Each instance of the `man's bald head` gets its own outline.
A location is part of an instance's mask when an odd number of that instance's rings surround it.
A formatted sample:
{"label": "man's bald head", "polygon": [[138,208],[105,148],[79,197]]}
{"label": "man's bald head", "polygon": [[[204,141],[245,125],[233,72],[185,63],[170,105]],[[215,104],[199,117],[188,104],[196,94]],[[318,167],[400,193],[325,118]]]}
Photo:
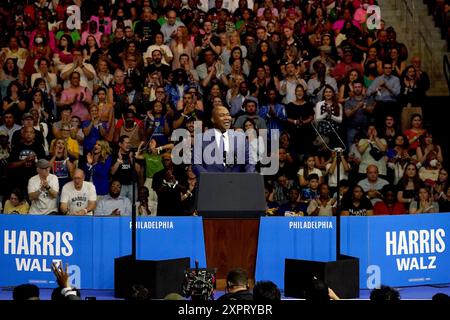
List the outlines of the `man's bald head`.
{"label": "man's bald head", "polygon": [[84,171],[80,169],[76,169],[73,176],[73,181],[76,189],[78,189],[78,190],[82,188],[84,179],[85,177]]}

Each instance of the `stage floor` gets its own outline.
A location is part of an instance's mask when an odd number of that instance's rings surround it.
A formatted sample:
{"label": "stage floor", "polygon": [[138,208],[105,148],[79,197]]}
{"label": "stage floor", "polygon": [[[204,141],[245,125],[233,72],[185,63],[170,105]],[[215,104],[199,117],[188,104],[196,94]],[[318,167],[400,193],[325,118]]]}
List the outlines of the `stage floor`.
{"label": "stage floor", "polygon": [[[395,289],[399,290],[400,294],[402,300],[431,300],[434,294],[439,293],[444,293],[450,296],[450,283],[448,284],[433,285],[409,287],[398,287]],[[96,297],[97,300],[121,300],[114,298],[114,290],[89,290],[81,290],[81,295],[84,300],[87,297]],[[12,300],[12,287],[0,287],[0,300]],[[41,289],[40,294],[41,300],[50,300],[52,289]],[[368,300],[370,295],[370,290],[362,289],[364,290],[360,290],[360,297],[355,300]],[[225,292],[217,291],[215,297],[217,298]],[[293,300],[295,299],[282,297],[283,300]]]}

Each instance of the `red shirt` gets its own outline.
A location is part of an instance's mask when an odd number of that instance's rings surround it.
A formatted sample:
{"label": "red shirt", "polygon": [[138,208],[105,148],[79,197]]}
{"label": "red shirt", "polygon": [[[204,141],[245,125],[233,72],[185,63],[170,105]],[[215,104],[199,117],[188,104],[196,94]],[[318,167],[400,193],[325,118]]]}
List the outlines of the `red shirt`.
{"label": "red shirt", "polygon": [[392,215],[405,214],[407,213],[405,207],[402,203],[397,202],[392,206],[394,207],[388,207],[384,201],[378,201],[374,206],[373,211],[373,215]]}
{"label": "red shirt", "polygon": [[[117,122],[115,126],[115,129],[120,129],[125,123],[124,119],[122,118],[120,118]],[[134,120],[138,126],[143,127],[143,122],[139,119],[135,117]]]}

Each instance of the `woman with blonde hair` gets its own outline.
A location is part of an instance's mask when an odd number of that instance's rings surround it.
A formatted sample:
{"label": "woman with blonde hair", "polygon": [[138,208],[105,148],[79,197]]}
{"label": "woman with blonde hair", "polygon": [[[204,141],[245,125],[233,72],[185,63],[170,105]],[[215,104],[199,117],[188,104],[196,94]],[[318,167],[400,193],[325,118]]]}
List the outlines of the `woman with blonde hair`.
{"label": "woman with blonde hair", "polygon": [[112,158],[111,154],[112,152],[109,143],[105,140],[98,140],[95,144],[93,150],[87,154],[85,173],[86,174],[85,181],[92,181],[96,189],[98,196],[103,196],[108,194],[109,190],[109,181],[110,171],[112,164]]}
{"label": "woman with blonde hair", "polygon": [[229,78],[228,83],[229,89],[227,90],[226,99],[227,105],[231,105],[231,100],[239,94],[239,89],[240,83],[241,83],[246,80],[245,79],[244,75],[237,75]]}
{"label": "woman with blonde hair", "polygon": [[182,67],[180,65],[180,55],[184,53],[188,55],[191,59],[189,60],[191,64],[191,69],[194,67],[193,62],[195,59],[194,45],[189,40],[188,34],[189,36],[188,29],[184,26],[179,26],[177,29],[175,39],[172,40],[170,44],[170,48],[173,54],[172,66],[172,70]]}
{"label": "woman with blonde hair", "polygon": [[107,90],[112,82],[114,78],[112,74],[110,73],[106,59],[104,57],[100,57],[97,63],[96,68],[96,75],[94,81],[94,86],[93,84],[94,91],[97,91],[99,87],[100,88],[104,88]]}
{"label": "woman with blonde hair", "polygon": [[232,49],[236,47],[237,47],[241,48],[242,54],[242,58],[246,58],[247,54],[247,48],[243,45],[241,45],[240,37],[237,31],[233,31],[229,33],[227,33],[227,40],[225,48],[224,47],[222,53],[220,56],[222,59],[222,61],[228,61],[230,57]]}
{"label": "woman with blonde hair", "polygon": [[51,173],[55,174],[58,178],[60,192],[65,184],[70,181],[75,169],[74,158],[69,157],[68,151],[66,147],[66,141],[62,138],[58,138],[53,140],[50,147],[50,153],[51,157],[50,161],[50,167]]}

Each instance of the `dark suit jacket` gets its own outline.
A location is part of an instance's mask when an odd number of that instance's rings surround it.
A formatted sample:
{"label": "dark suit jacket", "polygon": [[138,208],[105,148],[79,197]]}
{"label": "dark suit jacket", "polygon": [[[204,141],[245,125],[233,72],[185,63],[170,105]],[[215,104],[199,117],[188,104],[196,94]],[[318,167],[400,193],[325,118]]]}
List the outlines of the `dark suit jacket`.
{"label": "dark suit jacket", "polygon": [[193,169],[194,173],[198,176],[200,172],[255,172],[255,163],[250,163],[249,150],[249,145],[244,133],[232,130],[228,130],[229,138],[229,150],[227,157],[229,164],[225,165],[223,163],[223,151],[218,149],[216,142],[214,131],[214,129],[208,129],[203,135],[203,140],[201,149],[195,146],[193,158],[194,162]]}

